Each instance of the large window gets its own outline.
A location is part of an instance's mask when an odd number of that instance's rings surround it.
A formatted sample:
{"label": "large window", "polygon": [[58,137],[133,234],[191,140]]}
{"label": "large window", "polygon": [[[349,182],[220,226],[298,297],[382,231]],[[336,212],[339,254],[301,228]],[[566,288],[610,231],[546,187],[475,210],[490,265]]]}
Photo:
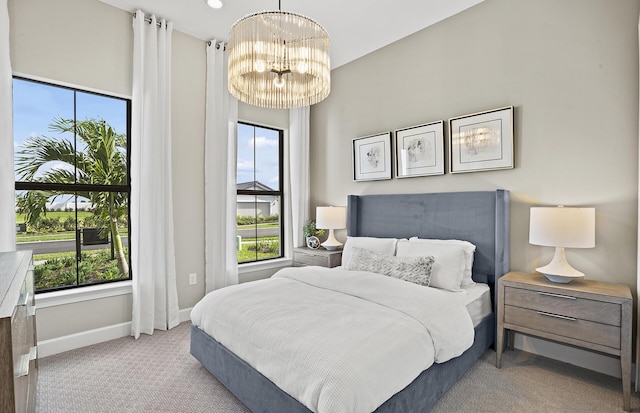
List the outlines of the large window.
{"label": "large window", "polygon": [[238,127],[237,170],[237,202],[238,262],[243,263],[283,257],[284,229],[282,211],[283,200],[282,187],[283,169],[282,165],[283,143],[283,131],[239,122]]}
{"label": "large window", "polygon": [[33,250],[35,266],[34,274],[36,290],[41,292],[131,278],[128,243],[130,194],[129,165],[130,100],[108,96],[16,77],[13,81],[14,118],[14,161],[15,169],[17,250]]}

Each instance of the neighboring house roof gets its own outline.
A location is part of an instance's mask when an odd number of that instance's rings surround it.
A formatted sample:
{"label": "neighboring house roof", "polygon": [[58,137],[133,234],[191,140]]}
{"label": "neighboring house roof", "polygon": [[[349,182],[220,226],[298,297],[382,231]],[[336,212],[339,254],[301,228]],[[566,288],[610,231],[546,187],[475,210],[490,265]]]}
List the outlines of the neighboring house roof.
{"label": "neighboring house roof", "polygon": [[237,186],[237,190],[251,190],[270,191],[274,191],[274,189],[258,181],[250,181],[248,182],[238,183]]}

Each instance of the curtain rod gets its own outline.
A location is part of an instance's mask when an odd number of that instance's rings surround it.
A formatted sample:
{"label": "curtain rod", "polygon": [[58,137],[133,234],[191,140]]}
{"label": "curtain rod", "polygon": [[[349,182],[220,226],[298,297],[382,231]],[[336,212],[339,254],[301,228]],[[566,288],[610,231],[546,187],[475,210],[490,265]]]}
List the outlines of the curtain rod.
{"label": "curtain rod", "polygon": [[[217,42],[215,46],[217,48],[215,49],[220,49],[220,48],[222,44],[223,50],[226,50],[226,43],[222,42],[223,43],[219,43]],[[212,45],[212,41],[207,41],[207,45],[210,46]]]}
{"label": "curtain rod", "polygon": [[[144,21],[150,24],[151,24],[152,20],[150,17],[145,16],[144,19]],[[162,26],[161,22],[157,21],[156,24],[157,27],[162,27]],[[136,14],[134,11],[132,14],[134,18],[136,18]]]}

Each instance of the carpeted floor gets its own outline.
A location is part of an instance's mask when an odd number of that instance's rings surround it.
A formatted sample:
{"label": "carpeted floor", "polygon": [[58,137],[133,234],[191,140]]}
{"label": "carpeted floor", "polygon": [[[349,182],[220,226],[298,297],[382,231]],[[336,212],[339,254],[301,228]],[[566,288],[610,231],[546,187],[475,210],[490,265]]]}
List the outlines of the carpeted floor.
{"label": "carpeted floor", "polygon": [[[246,408],[198,363],[189,353],[189,323],[184,323],[169,332],[157,332],[152,336],[144,335],[137,341],[127,337],[40,359],[36,412],[92,413],[107,412],[203,412],[223,413],[248,412]],[[505,352],[502,370],[495,369],[495,353],[489,350],[483,357],[440,401],[432,413],[472,412],[622,412],[621,380],[584,369],[518,351]],[[635,394],[632,400],[632,409],[638,412],[638,400]]]}

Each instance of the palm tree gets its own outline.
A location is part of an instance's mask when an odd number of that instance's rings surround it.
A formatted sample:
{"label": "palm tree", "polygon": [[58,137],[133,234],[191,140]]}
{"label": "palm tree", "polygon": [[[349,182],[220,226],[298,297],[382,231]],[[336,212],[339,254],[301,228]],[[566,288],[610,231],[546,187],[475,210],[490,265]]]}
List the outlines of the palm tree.
{"label": "palm tree", "polygon": [[[102,119],[90,119],[79,121],[57,117],[53,119],[48,130],[62,134],[75,134],[79,145],[75,149],[73,141],[65,137],[55,138],[44,136],[33,136],[28,138],[16,158],[16,170],[19,179],[24,181],[57,184],[125,185],[127,177],[126,148],[126,135],[118,133]],[[118,228],[118,222],[126,215],[128,208],[128,195],[122,192],[92,191],[73,191],[76,195],[89,199],[94,206],[94,215],[103,228],[109,228],[119,270],[122,275],[128,275],[129,271],[128,265]],[[18,211],[25,214],[27,223],[34,224],[42,214],[46,214],[46,203],[48,199],[68,194],[69,190],[31,190],[23,192],[17,201]],[[56,162],[55,166],[43,167],[50,162]]]}

